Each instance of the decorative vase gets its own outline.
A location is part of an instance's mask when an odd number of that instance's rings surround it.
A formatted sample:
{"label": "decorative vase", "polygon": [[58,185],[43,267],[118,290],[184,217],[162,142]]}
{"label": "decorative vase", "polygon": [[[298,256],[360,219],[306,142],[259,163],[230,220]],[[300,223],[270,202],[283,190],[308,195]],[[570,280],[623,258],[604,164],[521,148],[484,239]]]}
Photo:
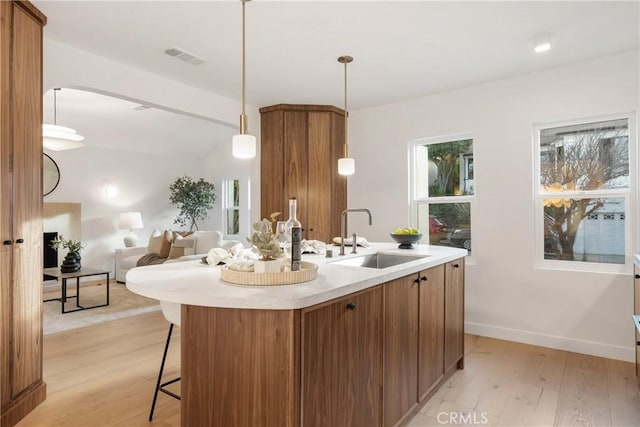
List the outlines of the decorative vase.
{"label": "decorative vase", "polygon": [[270,260],[266,261],[260,260],[256,260],[254,266],[254,273],[279,273],[281,270],[281,264],[280,260]]}
{"label": "decorative vase", "polygon": [[62,273],[66,273],[75,272],[80,270],[81,266],[80,262],[81,258],[78,252],[68,252],[65,257],[62,264],[60,269]]}

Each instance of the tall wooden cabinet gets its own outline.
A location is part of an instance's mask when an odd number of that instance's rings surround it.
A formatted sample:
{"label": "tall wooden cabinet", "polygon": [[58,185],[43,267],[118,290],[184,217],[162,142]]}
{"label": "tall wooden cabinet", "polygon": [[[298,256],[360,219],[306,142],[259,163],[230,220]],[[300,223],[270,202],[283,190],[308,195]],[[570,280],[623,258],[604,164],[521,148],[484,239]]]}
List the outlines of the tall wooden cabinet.
{"label": "tall wooden cabinet", "polygon": [[634,264],[634,320],[635,334],[636,366],[636,373],[638,386],[640,387],[640,267]]}
{"label": "tall wooden cabinet", "polygon": [[337,174],[337,161],[342,156],[344,140],[344,111],[332,106],[280,104],[261,108],[261,216],[267,219],[272,212],[282,212],[280,219],[286,220],[288,216],[288,200],[291,195],[297,197],[298,217],[303,227],[303,238],[328,242],[340,234],[340,214],[347,206],[346,178]]}
{"label": "tall wooden cabinet", "polygon": [[42,379],[42,162],[42,31],[47,18],[28,2],[3,0],[0,4],[0,236],[2,243],[0,251],[0,366],[1,426],[12,426],[46,398],[46,386]]}

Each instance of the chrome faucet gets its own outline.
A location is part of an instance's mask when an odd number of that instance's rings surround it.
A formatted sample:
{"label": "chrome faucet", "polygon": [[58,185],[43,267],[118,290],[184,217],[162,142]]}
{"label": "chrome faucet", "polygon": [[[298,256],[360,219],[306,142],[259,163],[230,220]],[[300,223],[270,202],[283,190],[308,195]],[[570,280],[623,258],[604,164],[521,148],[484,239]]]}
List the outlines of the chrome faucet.
{"label": "chrome faucet", "polygon": [[[345,255],[344,246],[344,241],[346,237],[346,218],[348,212],[366,212],[369,217],[369,225],[372,225],[372,215],[369,209],[363,208],[356,209],[346,209],[342,212],[341,217],[341,244],[340,251],[339,255]],[[357,253],[356,250],[357,243],[354,237],[352,244],[353,245],[351,253]]]}

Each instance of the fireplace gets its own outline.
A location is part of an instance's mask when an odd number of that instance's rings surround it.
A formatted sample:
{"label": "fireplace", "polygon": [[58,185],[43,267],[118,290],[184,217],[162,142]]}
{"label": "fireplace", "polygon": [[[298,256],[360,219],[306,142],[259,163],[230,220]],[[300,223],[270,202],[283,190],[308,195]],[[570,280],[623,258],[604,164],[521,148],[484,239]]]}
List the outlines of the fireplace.
{"label": "fireplace", "polygon": [[[43,268],[58,267],[58,250],[51,247],[51,242],[57,238],[58,234],[57,232],[43,232]],[[44,274],[43,281],[51,280],[57,280],[55,276]]]}

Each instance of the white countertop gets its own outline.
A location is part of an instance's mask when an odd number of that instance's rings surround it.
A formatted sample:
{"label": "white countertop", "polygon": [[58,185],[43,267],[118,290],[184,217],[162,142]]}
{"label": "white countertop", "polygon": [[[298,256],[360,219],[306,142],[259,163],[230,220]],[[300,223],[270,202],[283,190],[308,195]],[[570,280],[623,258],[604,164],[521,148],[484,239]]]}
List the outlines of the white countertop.
{"label": "white countertop", "polygon": [[634,257],[634,264],[638,267],[640,268],[640,254],[635,254]]}
{"label": "white countertop", "polygon": [[[303,254],[302,260],[319,264],[316,280],[292,285],[272,286],[247,286],[231,284],[220,280],[220,268],[201,264],[198,260],[132,268],[126,275],[126,287],[134,293],[158,300],[190,305],[233,308],[268,309],[297,309],[307,307],[349,294],[435,266],[464,257],[468,252],[463,249],[442,246],[414,245],[414,249],[398,249],[396,243],[374,243],[368,248],[358,248],[358,255],[349,254],[351,248],[345,248],[346,256],[337,255],[339,248],[334,247],[334,258],[327,258],[323,255]],[[382,269],[336,265],[332,265],[332,261],[337,261],[377,252],[392,253],[405,255],[427,256],[406,263]]]}

